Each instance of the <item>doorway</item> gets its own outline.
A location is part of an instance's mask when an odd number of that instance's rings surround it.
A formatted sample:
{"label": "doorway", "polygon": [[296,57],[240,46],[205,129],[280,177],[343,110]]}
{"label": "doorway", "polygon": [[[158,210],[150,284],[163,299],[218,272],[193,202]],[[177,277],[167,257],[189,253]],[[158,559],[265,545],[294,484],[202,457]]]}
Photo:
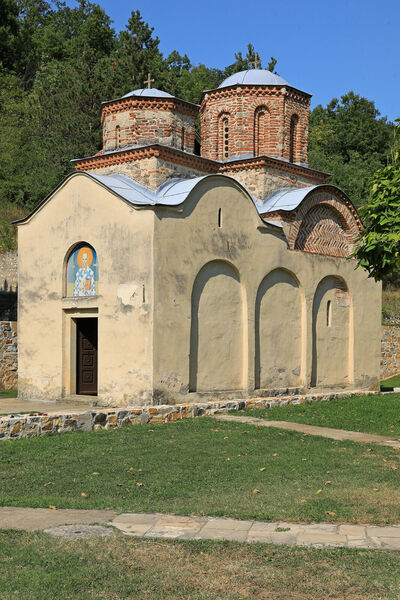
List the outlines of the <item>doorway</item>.
{"label": "doorway", "polygon": [[76,354],[76,394],[81,395],[97,395],[98,391],[98,368],[97,364],[98,346],[98,318],[76,318],[76,339],[77,343]]}

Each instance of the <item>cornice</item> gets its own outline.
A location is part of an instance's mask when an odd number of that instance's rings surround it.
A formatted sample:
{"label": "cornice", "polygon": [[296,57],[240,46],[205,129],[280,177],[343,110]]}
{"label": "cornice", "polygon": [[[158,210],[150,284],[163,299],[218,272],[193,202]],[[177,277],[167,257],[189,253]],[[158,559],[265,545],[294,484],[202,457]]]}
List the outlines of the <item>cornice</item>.
{"label": "cornice", "polygon": [[99,154],[94,156],[71,161],[77,170],[88,170],[101,168],[113,165],[136,161],[153,157],[158,157],[167,161],[192,168],[207,173],[216,173],[227,174],[241,170],[257,170],[263,168],[271,168],[286,173],[299,176],[323,183],[327,181],[329,174],[275,158],[266,156],[260,156],[234,160],[227,162],[222,162],[191,154],[181,150],[160,144],[155,144],[136,148],[123,149],[105,154]]}
{"label": "cornice", "polygon": [[228,98],[236,96],[290,96],[309,105],[312,95],[287,85],[275,85],[271,86],[240,84],[235,84],[231,86],[222,88],[218,88],[204,92],[201,102],[201,106],[200,110],[203,110],[204,105],[210,100],[215,100],[223,98]]}
{"label": "cornice", "polygon": [[175,98],[131,96],[131,97],[112,100],[102,104],[101,113],[101,122],[103,122],[105,116],[129,110],[154,110],[178,112],[181,114],[196,117],[199,111],[199,106]]}
{"label": "cornice", "polygon": [[299,175],[311,179],[320,181],[320,182],[325,184],[330,175],[326,173],[297,164],[288,162],[280,159],[267,156],[257,156],[244,159],[240,159],[224,163],[219,163],[220,167],[218,172],[225,173],[240,170],[249,170],[269,167],[281,171],[295,175]]}

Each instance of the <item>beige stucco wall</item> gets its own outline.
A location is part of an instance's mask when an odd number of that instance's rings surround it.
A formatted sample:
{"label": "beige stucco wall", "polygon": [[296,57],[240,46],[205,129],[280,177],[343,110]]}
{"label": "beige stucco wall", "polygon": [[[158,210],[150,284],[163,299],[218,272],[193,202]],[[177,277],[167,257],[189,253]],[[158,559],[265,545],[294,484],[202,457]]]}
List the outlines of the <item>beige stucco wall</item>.
{"label": "beige stucco wall", "polygon": [[[57,399],[74,393],[75,354],[74,319],[81,317],[98,317],[98,369],[99,401],[106,404],[141,404],[151,400],[152,378],[152,240],[154,215],[152,211],[137,211],[84,174],[77,174],[60,187],[49,201],[26,223],[18,226],[19,261],[19,397],[25,399]],[[97,253],[99,264],[99,296],[64,300],[64,261],[72,247],[82,241],[92,244]]]}
{"label": "beige stucco wall", "polygon": [[[317,326],[319,346],[325,341],[324,350],[318,358],[318,385],[329,388],[340,386],[363,388],[375,387],[379,379],[380,345],[380,285],[368,279],[364,272],[355,268],[355,261],[288,250],[286,241],[279,232],[263,225],[249,197],[234,182],[215,176],[202,181],[193,191],[180,212],[156,209],[154,260],[155,290],[154,339],[154,386],[161,402],[194,399],[204,392],[204,383],[196,389],[190,383],[196,370],[204,381],[204,373],[210,373],[210,391],[216,385],[212,374],[223,365],[228,390],[235,388],[236,395],[254,393],[257,365],[269,368],[278,375],[275,379],[262,375],[260,385],[270,385],[274,388],[300,384],[307,387],[311,384],[313,369],[313,322],[314,299],[320,282],[327,277],[337,277],[346,284],[350,301],[343,317],[336,305],[332,310],[332,326],[328,332],[322,329],[324,304]],[[239,309],[231,307],[238,299],[238,292],[233,290],[232,277],[224,288],[221,274],[210,274],[210,282],[203,282],[205,297],[198,300],[192,292],[198,275],[210,261],[221,261],[236,273],[241,289],[243,323],[238,322]],[[277,288],[268,291],[272,297],[257,303],[260,286],[269,273],[277,269],[289,273],[298,283],[298,293],[293,288],[285,295],[285,276],[280,277],[281,294]],[[198,336],[191,335],[191,320],[198,313]],[[229,331],[228,344],[220,343],[223,330]],[[262,342],[257,346],[256,322],[260,328]],[[218,209],[222,211],[222,227],[218,227]],[[237,333],[232,338],[231,319]],[[214,296],[209,295],[212,285],[215,289]],[[219,276],[221,282],[210,283]],[[260,315],[255,312],[259,305]]]}
{"label": "beige stucco wall", "polygon": [[[281,230],[263,224],[250,198],[236,181],[219,175],[202,179],[182,205],[175,207],[143,207],[138,211],[82,173],[71,177],[19,230],[19,395],[26,399],[56,399],[74,394],[76,329],[73,321],[81,316],[98,318],[99,343],[98,358],[99,404],[128,405],[192,402],[211,394],[234,396],[259,395],[272,388],[308,387],[317,371],[316,385],[328,389],[341,387],[370,389],[379,381],[380,345],[380,287],[354,266],[354,261],[289,250]],[[99,264],[99,295],[93,298],[63,299],[64,263],[69,251],[81,240],[94,246]],[[332,301],[332,322],[329,332],[326,325],[326,301]],[[342,287],[325,285],[335,277]],[[344,306],[333,306],[338,299]],[[315,372],[315,348],[318,360]]]}

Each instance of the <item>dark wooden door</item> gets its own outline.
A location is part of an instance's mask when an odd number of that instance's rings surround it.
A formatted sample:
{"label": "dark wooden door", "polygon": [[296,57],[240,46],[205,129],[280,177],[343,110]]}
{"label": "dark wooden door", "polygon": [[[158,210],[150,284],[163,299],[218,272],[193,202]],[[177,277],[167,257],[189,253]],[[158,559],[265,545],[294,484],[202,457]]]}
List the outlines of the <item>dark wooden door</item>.
{"label": "dark wooden door", "polygon": [[76,394],[97,395],[97,341],[98,337],[97,332],[98,318],[78,318],[77,321],[77,377]]}

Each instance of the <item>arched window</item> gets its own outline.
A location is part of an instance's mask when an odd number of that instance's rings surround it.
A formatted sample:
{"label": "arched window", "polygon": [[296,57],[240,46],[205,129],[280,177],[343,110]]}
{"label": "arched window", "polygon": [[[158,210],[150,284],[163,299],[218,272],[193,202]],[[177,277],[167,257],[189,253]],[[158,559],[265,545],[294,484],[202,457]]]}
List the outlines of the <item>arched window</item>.
{"label": "arched window", "polygon": [[181,129],[181,149],[184,150],[185,144],[185,129],[183,126]]}
{"label": "arched window", "polygon": [[290,137],[289,158],[290,162],[294,162],[296,158],[296,146],[297,138],[298,120],[298,116],[294,114],[291,118],[290,125]]}
{"label": "arched window", "polygon": [[263,154],[267,154],[268,142],[269,116],[268,110],[265,106],[261,106],[256,109],[254,115],[254,154],[255,156]]}
{"label": "arched window", "polygon": [[218,147],[218,156],[220,160],[224,160],[229,158],[229,118],[227,114],[220,116],[219,124]]}
{"label": "arched window", "polygon": [[68,257],[66,267],[66,280],[65,297],[79,297],[96,296],[98,293],[98,264],[96,252],[92,246],[82,241],[71,251]]}
{"label": "arched window", "polygon": [[121,146],[121,134],[120,127],[118,124],[116,127],[116,147],[118,150]]}

